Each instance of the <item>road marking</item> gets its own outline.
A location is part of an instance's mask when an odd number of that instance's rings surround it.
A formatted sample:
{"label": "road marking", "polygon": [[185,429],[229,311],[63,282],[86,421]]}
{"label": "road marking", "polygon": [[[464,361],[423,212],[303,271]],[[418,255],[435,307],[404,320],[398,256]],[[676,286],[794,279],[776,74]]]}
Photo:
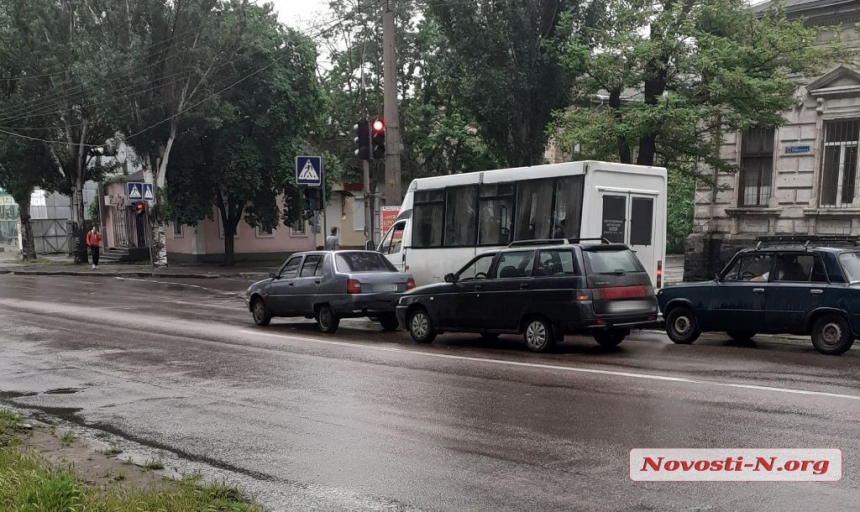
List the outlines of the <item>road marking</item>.
{"label": "road marking", "polygon": [[283,335],[256,331],[242,330],[243,334],[268,336],[283,339],[290,339],[315,343],[379,351],[419,355],[429,357],[501,365],[563,371],[577,373],[591,374],[648,380],[713,386],[801,395],[844,399],[860,401],[860,396],[807,390],[724,382],[630,372],[570,367],[540,363],[531,363],[437,353],[376,346],[296,336]]}

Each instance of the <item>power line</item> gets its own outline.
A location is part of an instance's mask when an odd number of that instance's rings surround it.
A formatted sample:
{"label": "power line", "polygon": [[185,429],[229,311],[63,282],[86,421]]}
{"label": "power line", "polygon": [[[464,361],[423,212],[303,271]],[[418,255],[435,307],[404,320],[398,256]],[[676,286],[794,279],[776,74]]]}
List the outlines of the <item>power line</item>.
{"label": "power line", "polygon": [[[72,78],[55,86],[58,90],[50,92],[48,95],[17,105],[10,110],[2,113],[4,120],[14,117],[26,112],[27,109],[34,108],[42,108],[38,105],[50,102],[59,106],[62,102],[73,98],[77,95],[84,93],[83,85],[75,85],[62,90],[61,85],[73,83],[76,79]],[[126,80],[133,79],[136,75],[140,74],[140,69],[117,77],[106,79],[100,85],[97,81],[92,87],[98,87]],[[144,66],[144,70],[160,64],[171,58],[180,56],[191,51],[191,48],[187,48],[174,55],[167,55],[160,59]]]}
{"label": "power line", "polygon": [[[194,108],[222,94],[232,88],[266,70],[278,63],[278,58],[272,62],[246,75],[220,90],[210,95],[198,102],[194,103],[170,116],[125,137],[125,140],[138,136],[148,131],[172,120]],[[46,144],[79,146],[93,148],[99,148],[104,146],[104,144],[90,144],[79,142],[73,142],[53,140],[30,136],[7,130],[9,129],[0,128],[0,133]],[[343,19],[335,19],[337,20],[322,30],[328,30],[343,22]],[[306,37],[311,37],[306,34]]]}

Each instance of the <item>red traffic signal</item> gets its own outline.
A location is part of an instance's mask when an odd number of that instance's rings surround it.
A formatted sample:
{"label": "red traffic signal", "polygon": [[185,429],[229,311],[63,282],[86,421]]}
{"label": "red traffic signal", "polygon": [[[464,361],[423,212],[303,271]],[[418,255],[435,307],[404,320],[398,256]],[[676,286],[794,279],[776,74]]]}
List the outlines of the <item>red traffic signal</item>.
{"label": "red traffic signal", "polygon": [[143,202],[138,202],[134,204],[134,206],[135,212],[139,215],[141,215],[145,213],[146,209],[146,204]]}
{"label": "red traffic signal", "polygon": [[385,122],[380,118],[376,118],[371,122],[372,138],[371,136],[372,141],[371,154],[373,159],[379,159],[384,157],[386,151],[385,144]]}

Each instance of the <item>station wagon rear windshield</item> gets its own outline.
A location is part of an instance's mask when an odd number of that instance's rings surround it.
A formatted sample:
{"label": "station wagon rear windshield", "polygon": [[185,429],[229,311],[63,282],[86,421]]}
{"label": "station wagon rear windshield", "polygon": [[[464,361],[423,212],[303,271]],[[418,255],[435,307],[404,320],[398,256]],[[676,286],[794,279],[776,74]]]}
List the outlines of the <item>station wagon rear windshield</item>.
{"label": "station wagon rear windshield", "polygon": [[847,252],[839,255],[839,260],[850,283],[860,282],[860,252]]}
{"label": "station wagon rear windshield", "polygon": [[610,251],[602,250],[596,251],[583,251],[587,265],[591,273],[596,274],[610,274],[640,272],[645,272],[644,268],[634,254],[629,250],[614,250]]}
{"label": "station wagon rear windshield", "polygon": [[345,273],[374,272],[397,272],[397,269],[386,259],[381,254],[373,252],[343,252],[337,254],[335,259],[337,271]]}

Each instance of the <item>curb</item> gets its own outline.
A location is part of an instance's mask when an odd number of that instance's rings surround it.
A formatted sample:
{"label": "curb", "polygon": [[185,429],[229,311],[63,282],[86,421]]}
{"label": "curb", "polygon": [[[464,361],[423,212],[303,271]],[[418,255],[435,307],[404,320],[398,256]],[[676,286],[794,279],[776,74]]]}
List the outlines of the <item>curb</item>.
{"label": "curb", "polygon": [[215,279],[225,277],[218,274],[172,273],[168,274],[148,272],[139,272],[131,271],[106,273],[102,272],[70,271],[35,271],[27,270],[23,271],[11,270],[0,270],[0,274],[24,275],[47,276],[67,276],[90,277],[131,277],[154,278],[170,278],[193,279]]}

